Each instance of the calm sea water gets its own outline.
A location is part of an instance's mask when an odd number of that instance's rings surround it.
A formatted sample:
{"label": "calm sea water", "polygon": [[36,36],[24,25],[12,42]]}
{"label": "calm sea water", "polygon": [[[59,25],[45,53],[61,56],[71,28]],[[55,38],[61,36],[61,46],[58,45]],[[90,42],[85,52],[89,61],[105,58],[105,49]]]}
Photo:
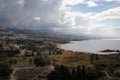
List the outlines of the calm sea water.
{"label": "calm sea water", "polygon": [[78,51],[85,52],[98,53],[102,53],[100,52],[99,51],[107,49],[115,50],[119,49],[120,51],[120,39],[112,39],[106,40],[108,39],[104,40],[106,39],[101,40],[103,39],[99,40],[91,40],[77,41],[71,41],[71,43],[63,44],[61,48],[67,50]]}

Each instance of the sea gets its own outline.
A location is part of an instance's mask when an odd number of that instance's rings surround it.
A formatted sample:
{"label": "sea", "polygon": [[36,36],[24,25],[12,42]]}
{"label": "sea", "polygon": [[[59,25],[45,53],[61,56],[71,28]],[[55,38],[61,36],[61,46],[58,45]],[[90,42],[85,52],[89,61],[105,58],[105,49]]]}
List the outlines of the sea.
{"label": "sea", "polygon": [[61,48],[65,50],[77,51],[82,52],[86,52],[100,54],[112,54],[110,52],[106,53],[100,52],[103,50],[109,49],[112,50],[120,50],[120,39],[93,39],[95,40],[90,40],[76,41],[72,41],[69,43],[63,44],[62,43]]}

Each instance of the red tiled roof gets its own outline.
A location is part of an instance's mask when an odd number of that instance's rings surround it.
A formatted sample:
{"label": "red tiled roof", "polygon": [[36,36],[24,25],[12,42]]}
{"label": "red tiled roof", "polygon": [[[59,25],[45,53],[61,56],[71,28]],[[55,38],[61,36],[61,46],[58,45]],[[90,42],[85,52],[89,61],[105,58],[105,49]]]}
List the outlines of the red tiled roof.
{"label": "red tiled roof", "polygon": [[62,53],[63,55],[66,54],[73,54],[73,52],[67,51],[66,51]]}

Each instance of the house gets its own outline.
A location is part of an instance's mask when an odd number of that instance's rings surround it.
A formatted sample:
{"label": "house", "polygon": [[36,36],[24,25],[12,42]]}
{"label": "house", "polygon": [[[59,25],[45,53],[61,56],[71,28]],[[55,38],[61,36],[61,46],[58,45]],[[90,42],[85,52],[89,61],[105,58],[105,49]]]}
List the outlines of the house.
{"label": "house", "polygon": [[4,46],[3,44],[3,49],[4,51],[9,50],[10,50],[10,46],[6,44]]}
{"label": "house", "polygon": [[25,55],[26,50],[25,49],[21,49],[20,52],[21,55]]}

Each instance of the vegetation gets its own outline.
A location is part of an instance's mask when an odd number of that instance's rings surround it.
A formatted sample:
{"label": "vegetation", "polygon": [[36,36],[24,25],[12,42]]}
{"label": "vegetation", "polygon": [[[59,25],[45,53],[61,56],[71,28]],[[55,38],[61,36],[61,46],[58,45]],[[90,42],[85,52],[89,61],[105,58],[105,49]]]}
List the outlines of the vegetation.
{"label": "vegetation", "polygon": [[[53,60],[55,65],[64,65],[64,66],[69,68],[71,73],[69,74],[73,73],[71,72],[75,73],[77,65],[78,66],[80,66],[80,70],[83,69],[83,65],[85,65],[85,75],[90,78],[88,79],[87,80],[91,79],[89,80],[97,80],[97,78],[101,76],[101,73],[106,74],[103,71],[107,72],[110,76],[115,77],[119,77],[120,73],[119,74],[120,66],[120,55],[118,54],[101,55],[95,54],[78,53],[76,53],[76,54],[72,54],[60,55],[53,55],[48,58],[51,58]],[[103,74],[102,80],[104,80],[105,77],[108,77],[104,75]],[[73,69],[72,72],[71,71],[71,69]],[[53,72],[52,73],[53,75]]]}
{"label": "vegetation", "polygon": [[1,50],[0,53],[0,57],[8,56],[9,57],[14,57],[15,55],[20,53],[19,50],[7,50],[5,51]]}
{"label": "vegetation", "polygon": [[107,50],[103,50],[100,52],[120,52],[120,50],[115,50],[105,49]]}
{"label": "vegetation", "polygon": [[94,67],[92,63],[91,65],[90,58],[90,54],[86,53],[87,54],[82,53],[78,54],[80,53],[75,53],[71,54],[67,54],[63,55],[65,54],[61,55],[52,55],[48,57],[53,60],[56,66],[57,65],[63,65],[67,67],[71,68],[79,66],[86,65],[86,67],[93,68]]}
{"label": "vegetation", "polygon": [[0,77],[9,76],[12,71],[9,66],[5,63],[0,63]]}
{"label": "vegetation", "polygon": [[40,57],[36,57],[34,60],[34,65],[35,63],[36,67],[40,67],[39,66],[41,67],[46,65],[49,64],[49,60],[48,62],[47,58]]}
{"label": "vegetation", "polygon": [[17,78],[15,79],[20,80],[30,80],[36,76],[36,75],[40,73],[41,70],[35,69],[21,69],[17,71],[15,75]]}
{"label": "vegetation", "polygon": [[101,73],[96,70],[87,70],[83,64],[82,68],[81,68],[78,66],[77,68],[73,68],[72,70],[67,67],[66,67],[62,65],[60,66],[56,66],[54,71],[51,72],[48,76],[48,80],[96,80],[100,77],[102,76]]}

